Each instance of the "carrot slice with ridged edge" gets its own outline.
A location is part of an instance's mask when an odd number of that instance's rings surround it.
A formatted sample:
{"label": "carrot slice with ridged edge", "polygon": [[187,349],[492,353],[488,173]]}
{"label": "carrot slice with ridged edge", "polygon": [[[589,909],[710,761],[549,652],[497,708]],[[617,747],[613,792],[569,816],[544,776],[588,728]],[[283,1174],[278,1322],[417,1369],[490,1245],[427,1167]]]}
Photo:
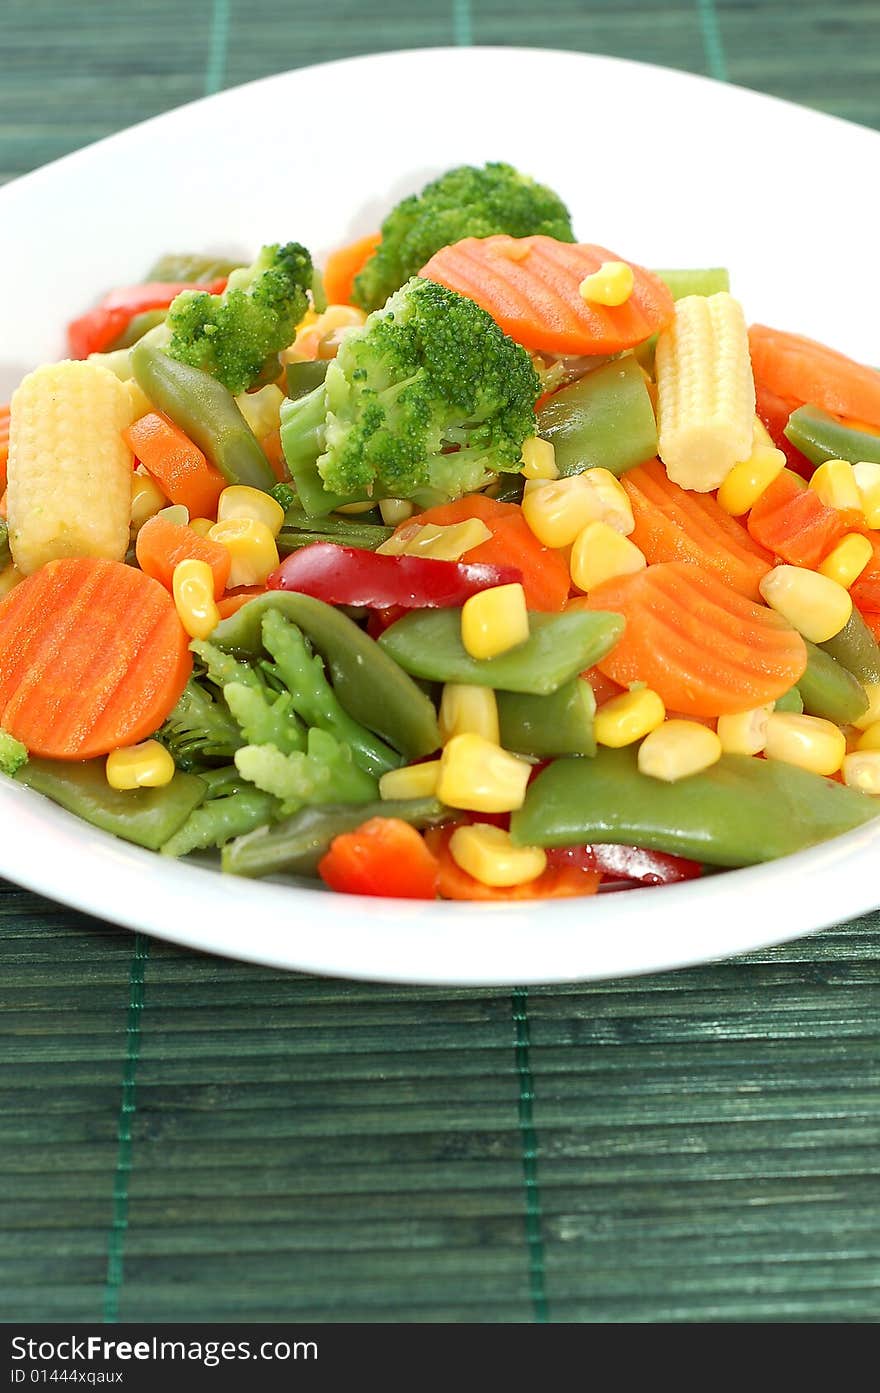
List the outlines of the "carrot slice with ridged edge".
{"label": "carrot slice with ridged edge", "polygon": [[674,303],[670,291],[655,274],[629,261],[634,277],[633,291],[623,304],[611,307],[585,301],[579,288],[583,280],[609,261],[622,261],[616,254],[598,245],[561,243],[542,235],[516,239],[502,234],[482,239],[468,237],[435,253],[419,274],[475,301],[517,342],[536,351],[576,354],[606,354],[619,352],[644,341],[674,317]]}
{"label": "carrot slice with ridged edge", "polygon": [[839,416],[857,418],[873,427],[880,427],[880,373],[823,344],[802,336],[755,323],[749,330],[750,351],[755,382],[780,397],[791,399],[801,404],[812,404]]}
{"label": "carrot slice with ridged edge", "polygon": [[751,538],[747,530],[721,508],[712,494],[695,494],[670,481],[660,460],[652,460],[627,472],[620,480],[629,497],[636,525],[630,537],[650,562],[686,561],[716,573],[723,581],[748,598],[759,601],[759,581],[773,566],[773,556]]}
{"label": "carrot slice with ridged edge", "polygon": [[802,637],[771,609],[755,604],[729,587],[713,573],[685,562],[656,563],[641,572],[605,581],[575,605],[624,614],[627,629],[613,650],[599,663],[600,670],[624,686],[640,681],[657,691],[668,709],[688,715],[708,717],[746,710],[775,700],[799,680],[807,664],[807,651]]}
{"label": "carrot slice with ridged edge", "polygon": [[155,732],[173,708],[193,668],[187,637],[168,593],[159,583],[131,566],[95,558],[70,558],[51,561],[12,590],[0,606],[0,725],[37,755],[64,760],[84,760],[136,742]]}

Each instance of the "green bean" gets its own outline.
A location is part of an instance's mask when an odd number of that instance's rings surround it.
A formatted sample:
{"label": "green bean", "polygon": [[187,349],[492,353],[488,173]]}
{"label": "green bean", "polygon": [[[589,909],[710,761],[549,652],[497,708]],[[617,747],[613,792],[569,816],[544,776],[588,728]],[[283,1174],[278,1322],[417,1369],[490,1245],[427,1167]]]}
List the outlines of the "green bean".
{"label": "green bean", "polygon": [[542,406],[537,416],[538,435],[554,444],[558,472],[565,477],[599,465],[618,476],[657,453],[657,429],[653,407],[641,369],[635,359],[630,355],[611,362],[555,393]]}
{"label": "green bean", "polygon": [[806,669],[799,680],[798,686],[804,709],[808,714],[843,725],[855,723],[868,709],[868,699],[864,687],[854,675],[821,648],[807,641],[808,661]]}
{"label": "green bean", "polygon": [[528,694],[501,691],[496,694],[502,747],[514,752],[541,757],[568,755],[594,755],[596,747],[593,726],[596,703],[591,685],[585,679],[575,678],[559,687],[554,693],[537,696]]}

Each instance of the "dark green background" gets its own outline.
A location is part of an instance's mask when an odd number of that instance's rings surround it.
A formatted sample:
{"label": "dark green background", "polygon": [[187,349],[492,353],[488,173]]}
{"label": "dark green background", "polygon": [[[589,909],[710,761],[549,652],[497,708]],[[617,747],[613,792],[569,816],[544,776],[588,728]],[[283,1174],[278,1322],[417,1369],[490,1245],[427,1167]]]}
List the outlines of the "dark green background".
{"label": "dark green background", "polygon": [[[555,989],[459,991],[364,986],[298,977],[190,954],[118,931],[9,886],[0,888],[0,1317],[9,1320],[301,1319],[539,1321],[876,1320],[880,1311],[880,922],[875,915],[781,949],[661,977]],[[434,0],[319,0],[111,0],[63,6],[54,0],[4,0],[0,8],[0,179],[8,179],[128,124],[222,87],[327,58],[407,46],[514,42],[624,55],[726,79],[880,126],[876,58],[880,33],[877,4],[648,0]],[[820,204],[785,188],[785,151],[766,146],[754,154],[780,171],[780,202],[753,215],[798,219],[853,205],[854,190],[834,191],[834,171],[817,171]],[[550,115],[553,94],[534,93],[537,120]]]}

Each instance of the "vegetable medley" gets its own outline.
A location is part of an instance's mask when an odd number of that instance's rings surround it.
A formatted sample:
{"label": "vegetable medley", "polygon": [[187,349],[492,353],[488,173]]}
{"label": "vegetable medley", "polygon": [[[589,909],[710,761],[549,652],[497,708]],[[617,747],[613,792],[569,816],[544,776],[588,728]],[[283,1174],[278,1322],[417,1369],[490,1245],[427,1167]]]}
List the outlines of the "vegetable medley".
{"label": "vegetable medley", "polygon": [[724,270],[651,271],[601,246],[578,242],[561,198],[504,163],[453,169],[391,210],[379,232],[333,252],[319,271],[303,244],[266,245],[249,267],[200,255],[165,255],[138,285],[115,289],[68,327],[69,358],[30,372],[0,415],[0,770],[102,829],[170,857],[220,848],[224,870],[241,875],[298,874],[345,893],[473,900],[552,898],[675,881],[784,856],[871,820],[880,784],[880,373],[795,333],[747,324]]}

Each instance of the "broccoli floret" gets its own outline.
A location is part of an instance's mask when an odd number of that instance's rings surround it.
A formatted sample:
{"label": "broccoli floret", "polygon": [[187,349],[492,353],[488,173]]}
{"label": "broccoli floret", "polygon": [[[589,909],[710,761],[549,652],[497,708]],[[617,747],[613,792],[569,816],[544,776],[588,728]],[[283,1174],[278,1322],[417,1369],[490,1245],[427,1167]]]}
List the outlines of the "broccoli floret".
{"label": "broccoli floret", "polygon": [[[488,483],[496,471],[520,471],[522,443],[535,431],[534,407],[540,385],[528,353],[502,332],[491,317],[472,301],[431,281],[414,278],[343,342],[322,386],[298,401],[285,403],[282,415],[282,441],[295,480],[316,470],[325,490],[338,497],[410,498],[425,506],[469,493]],[[303,505],[310,511],[318,511],[312,501],[302,492]],[[324,411],[323,427],[316,425]]]}
{"label": "broccoli floret", "polygon": [[252,266],[231,272],[225,292],[218,296],[196,291],[184,291],[173,301],[165,321],[172,334],[166,351],[174,358],[210,373],[236,395],[257,382],[268,360],[292,342],[295,331],[306,310],[313,271],[309,252],[298,243],[265,246]]}
{"label": "broccoli floret", "polygon": [[162,854],[174,857],[184,856],[194,851],[222,847],[230,840],[272,822],[278,814],[278,804],[271,796],[250,786],[207,801],[191,813],[182,826],[161,848]]}
{"label": "broccoli floret", "polygon": [[281,816],[287,816],[306,805],[332,803],[366,803],[378,798],[378,783],[355,763],[350,748],[323,730],[310,729],[306,753],[282,754],[273,744],[245,746],[235,754],[235,764],[240,774],[259,789],[282,801]]}
{"label": "broccoli floret", "polygon": [[177,767],[187,771],[199,768],[206,761],[221,759],[228,760],[243,743],[239,729],[223,702],[215,700],[196,679],[190,678],[180,698],[156,736],[171,753]]}
{"label": "broccoli floret", "polygon": [[392,293],[420,271],[435,252],[466,237],[486,237],[502,233],[515,237],[543,234],[564,242],[574,242],[568,210],[556,194],[505,163],[489,163],[483,168],[464,166],[453,169],[397,205],[382,224],[380,244],[355,280],[354,299],[365,311],[379,308]]}
{"label": "broccoli floret", "polygon": [[289,692],[277,694],[233,681],[225,686],[222,694],[244,736],[244,743],[253,745],[272,744],[284,754],[305,749],[305,735],[294,709],[294,704]]}
{"label": "broccoli floret", "polygon": [[11,777],[28,762],[28,752],[25,746],[8,732],[0,730],[0,772]]}

